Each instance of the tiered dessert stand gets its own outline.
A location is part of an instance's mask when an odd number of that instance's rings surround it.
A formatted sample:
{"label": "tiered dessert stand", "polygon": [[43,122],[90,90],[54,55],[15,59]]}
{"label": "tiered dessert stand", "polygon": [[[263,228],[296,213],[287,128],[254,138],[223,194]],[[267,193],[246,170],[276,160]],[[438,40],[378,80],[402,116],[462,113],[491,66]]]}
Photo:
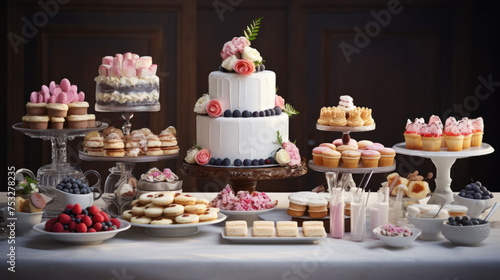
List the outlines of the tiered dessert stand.
{"label": "tiered dessert stand", "polygon": [[98,176],[98,182],[93,187],[99,187],[100,177],[98,173],[92,170],[82,173],[79,167],[70,165],[67,161],[67,140],[71,141],[76,137],[82,137],[86,134],[93,131],[99,131],[108,127],[107,123],[96,122],[96,127],[83,129],[33,129],[23,128],[21,123],[14,124],[12,127],[16,130],[32,138],[42,138],[40,139],[51,141],[52,153],[52,163],[39,168],[37,172],[37,179],[40,191],[52,198],[48,203],[44,211],[44,218],[56,217],[65,206],[58,205],[55,192],[55,187],[60,181],[66,177],[81,178],[85,183],[89,183],[85,176],[91,171]]}
{"label": "tiered dessert stand", "polygon": [[444,147],[440,151],[435,152],[427,151],[406,149],[406,144],[403,142],[393,146],[397,153],[410,156],[416,156],[431,159],[436,168],[436,176],[435,180],[436,184],[436,188],[428,202],[430,204],[436,204],[449,203],[453,202],[453,193],[451,189],[451,183],[452,181],[450,173],[453,165],[457,159],[490,154],[494,152],[494,148],[490,145],[486,143],[482,143],[482,145],[478,147],[471,147],[468,149],[460,151],[449,151]]}
{"label": "tiered dessert stand", "polygon": [[[315,165],[313,160],[309,160],[309,168],[315,171],[322,172],[333,172],[342,173],[342,177],[340,180],[340,182],[348,180],[348,178],[352,178],[352,174],[363,174],[372,172],[375,173],[385,173],[393,171],[396,167],[395,162],[392,166],[369,168],[365,168],[361,165],[357,168],[342,168],[344,167],[332,168]],[[355,127],[343,126],[345,127],[332,126],[328,126],[316,124],[316,129],[321,131],[325,131],[342,132],[343,134],[342,138],[343,144],[348,145],[350,138],[350,132],[363,132],[375,130],[376,125],[374,124],[365,126]]]}
{"label": "tiered dessert stand", "polygon": [[[97,156],[89,155],[80,150],[79,155],[80,159],[87,161],[98,162],[115,162],[117,165],[109,169],[110,173],[107,178],[104,189],[105,196],[103,198],[106,202],[108,212],[114,217],[119,217],[124,210],[128,207],[133,199],[133,197],[125,199],[116,197],[115,191],[124,180],[131,176],[136,163],[153,162],[178,158],[179,153],[174,154],[157,156],[117,157]],[[124,123],[122,129],[124,135],[128,135],[131,131],[132,125],[130,121],[134,114],[134,112],[155,112],[160,110],[160,105],[150,106],[129,107],[125,108],[121,107],[103,107],[96,105],[95,109],[99,112],[119,112],[124,120]]]}

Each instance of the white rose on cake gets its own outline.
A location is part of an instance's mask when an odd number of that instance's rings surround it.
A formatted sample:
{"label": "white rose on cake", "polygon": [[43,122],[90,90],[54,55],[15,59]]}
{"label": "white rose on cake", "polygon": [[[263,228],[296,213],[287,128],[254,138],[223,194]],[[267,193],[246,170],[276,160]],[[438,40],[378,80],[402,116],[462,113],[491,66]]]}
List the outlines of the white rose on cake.
{"label": "white rose on cake", "polygon": [[276,161],[281,165],[285,165],[289,163],[291,159],[290,158],[287,151],[285,149],[281,149],[276,153],[275,157]]}
{"label": "white rose on cake", "polygon": [[195,164],[196,162],[196,156],[198,152],[198,149],[196,147],[192,147],[192,148],[188,150],[185,159],[185,161],[190,164]]}
{"label": "white rose on cake", "polygon": [[246,59],[253,62],[261,62],[262,60],[262,58],[260,54],[256,49],[250,47],[246,47],[243,49],[242,58],[242,59]]}
{"label": "white rose on cake", "polygon": [[230,72],[232,72],[235,64],[238,60],[236,56],[234,55],[227,57],[222,63],[221,66]]}
{"label": "white rose on cake", "polygon": [[204,94],[203,96],[198,99],[196,103],[194,108],[194,112],[200,114],[207,114],[206,108],[209,102],[210,102],[210,98],[208,94]]}

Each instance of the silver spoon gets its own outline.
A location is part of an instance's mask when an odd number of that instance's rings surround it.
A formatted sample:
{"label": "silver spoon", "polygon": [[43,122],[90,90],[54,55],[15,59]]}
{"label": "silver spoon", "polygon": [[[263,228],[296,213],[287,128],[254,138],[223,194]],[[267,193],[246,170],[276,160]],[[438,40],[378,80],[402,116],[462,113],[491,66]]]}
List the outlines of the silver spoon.
{"label": "silver spoon", "polygon": [[446,200],[445,202],[443,202],[441,206],[437,212],[433,217],[433,219],[437,217],[445,204],[446,204]]}
{"label": "silver spoon", "polygon": [[495,202],[495,203],[492,208],[491,210],[484,220],[486,221],[490,220],[489,219],[492,215],[498,208],[500,205],[498,202]]}

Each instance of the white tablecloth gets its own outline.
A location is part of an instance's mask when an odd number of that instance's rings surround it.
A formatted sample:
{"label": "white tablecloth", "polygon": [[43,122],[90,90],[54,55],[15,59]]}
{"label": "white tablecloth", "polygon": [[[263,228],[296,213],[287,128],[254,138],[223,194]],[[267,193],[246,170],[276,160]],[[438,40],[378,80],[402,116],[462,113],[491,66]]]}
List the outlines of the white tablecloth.
{"label": "white tablecloth", "polygon": [[[500,210],[493,216],[491,235],[478,247],[456,247],[444,239],[437,241],[422,241],[417,239],[410,248],[402,249],[394,249],[387,247],[380,241],[367,238],[365,242],[352,242],[348,232],[343,239],[326,239],[314,244],[235,244],[221,238],[221,233],[224,223],[200,227],[200,232],[193,236],[178,238],[163,238],[147,236],[142,228],[132,228],[101,244],[80,246],[60,243],[40,233],[34,232],[16,238],[16,273],[8,272],[6,262],[9,246],[6,240],[2,240],[0,244],[1,264],[0,279],[114,279],[118,280],[147,279],[332,279],[484,279],[498,279],[500,271]],[[285,209],[281,208],[262,215],[265,220],[290,220]],[[271,198],[280,200],[279,207],[286,207],[287,201],[285,193],[270,193]],[[0,201],[5,201],[5,194],[1,194]],[[209,199],[214,194],[202,194]]]}

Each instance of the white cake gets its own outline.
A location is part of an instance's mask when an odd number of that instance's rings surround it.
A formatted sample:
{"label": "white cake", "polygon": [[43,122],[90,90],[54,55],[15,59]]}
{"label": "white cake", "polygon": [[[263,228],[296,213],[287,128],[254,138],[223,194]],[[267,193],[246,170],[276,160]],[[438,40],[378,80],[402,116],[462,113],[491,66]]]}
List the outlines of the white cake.
{"label": "white cake", "polygon": [[[205,115],[198,115],[196,119],[196,144],[209,150],[214,158],[228,158],[232,163],[236,159],[244,160],[265,159],[274,156],[273,153],[281,147],[276,141],[278,130],[284,142],[288,140],[289,130],[289,118],[286,113],[272,116],[239,118],[223,116],[216,118]],[[271,71],[263,71],[251,75],[247,77],[236,73],[212,72],[209,76],[209,95],[211,99],[217,99],[221,101],[223,111],[229,110],[233,113],[236,109],[242,112],[247,110],[253,113],[275,108],[275,73]]]}
{"label": "white cake", "polygon": [[[185,159],[186,163],[204,165],[240,166],[277,164],[284,165],[299,165],[301,160],[297,146],[289,141],[289,116],[296,113],[290,105],[284,103],[284,99],[276,94],[276,76],[274,72],[265,70],[264,61],[257,50],[250,46],[250,41],[255,39],[257,27],[246,28],[245,37],[235,37],[230,41],[226,42],[221,52],[222,63],[218,71],[211,72],[208,77],[209,89],[208,93],[199,98],[194,107],[194,112],[198,114],[196,118],[196,145],[188,151]],[[260,19],[253,22],[257,26]]]}

